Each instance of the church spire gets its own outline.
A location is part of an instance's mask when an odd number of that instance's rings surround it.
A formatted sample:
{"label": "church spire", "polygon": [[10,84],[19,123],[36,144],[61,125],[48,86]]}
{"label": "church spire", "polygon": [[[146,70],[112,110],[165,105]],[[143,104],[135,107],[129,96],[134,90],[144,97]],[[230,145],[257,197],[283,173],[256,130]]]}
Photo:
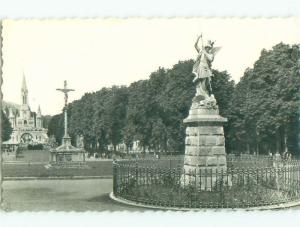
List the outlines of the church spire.
{"label": "church spire", "polygon": [[38,106],[37,115],[39,117],[41,117],[41,110],[40,105]]}
{"label": "church spire", "polygon": [[42,128],[42,123],[43,125],[42,120],[42,118],[40,104],[38,107],[36,119],[36,127],[41,128]]}
{"label": "church spire", "polygon": [[25,75],[23,71],[23,75],[22,88],[22,93],[24,91],[28,92],[26,81]]}
{"label": "church spire", "polygon": [[22,100],[21,101],[22,105],[28,105],[28,92],[25,76],[23,71],[23,78],[21,92],[21,96]]}

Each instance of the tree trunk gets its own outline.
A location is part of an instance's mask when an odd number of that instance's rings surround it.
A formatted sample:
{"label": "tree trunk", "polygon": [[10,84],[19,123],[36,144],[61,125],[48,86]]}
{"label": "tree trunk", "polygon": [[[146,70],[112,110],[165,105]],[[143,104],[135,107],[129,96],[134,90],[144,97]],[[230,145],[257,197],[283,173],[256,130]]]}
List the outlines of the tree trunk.
{"label": "tree trunk", "polygon": [[250,144],[248,142],[246,145],[246,153],[249,154],[250,154]]}
{"label": "tree trunk", "polygon": [[287,134],[285,130],[284,132],[284,152],[288,152],[287,139]]}

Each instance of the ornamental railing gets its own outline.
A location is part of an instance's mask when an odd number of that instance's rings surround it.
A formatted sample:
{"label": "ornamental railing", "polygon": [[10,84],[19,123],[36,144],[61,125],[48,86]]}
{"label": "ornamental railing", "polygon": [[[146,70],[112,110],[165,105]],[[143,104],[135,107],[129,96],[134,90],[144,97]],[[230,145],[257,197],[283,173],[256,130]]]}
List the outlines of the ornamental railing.
{"label": "ornamental railing", "polygon": [[[285,161],[268,158],[264,161],[258,160],[260,156],[248,158],[233,157],[228,158],[227,169],[210,168],[200,169],[196,171],[185,172],[183,166],[183,158],[164,159],[130,160],[114,161],[113,166],[113,192],[116,197],[138,203],[160,207],[211,208],[240,208],[265,206],[286,203],[300,199],[300,162],[296,160]],[[257,166],[253,166],[254,162]]]}

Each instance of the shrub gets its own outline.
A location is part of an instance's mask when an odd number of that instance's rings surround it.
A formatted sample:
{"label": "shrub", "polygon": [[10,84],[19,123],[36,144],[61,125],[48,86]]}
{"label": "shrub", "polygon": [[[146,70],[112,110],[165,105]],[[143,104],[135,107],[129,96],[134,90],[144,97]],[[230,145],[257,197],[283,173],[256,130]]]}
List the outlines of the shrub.
{"label": "shrub", "polygon": [[27,148],[29,149],[27,150],[43,150],[44,146],[41,144],[33,144],[35,145],[29,144]]}

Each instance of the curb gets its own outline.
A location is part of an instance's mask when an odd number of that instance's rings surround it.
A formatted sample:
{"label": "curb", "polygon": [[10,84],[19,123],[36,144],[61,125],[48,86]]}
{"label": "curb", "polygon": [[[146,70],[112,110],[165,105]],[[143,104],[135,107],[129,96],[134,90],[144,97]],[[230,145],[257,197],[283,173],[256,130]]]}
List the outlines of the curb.
{"label": "curb", "polygon": [[[19,165],[17,164],[23,165],[27,164],[38,165],[42,165],[40,164],[44,165],[49,164],[49,162],[43,161],[30,162],[28,161],[4,161],[3,164],[12,165]],[[100,160],[88,160],[84,161],[87,163],[92,162],[111,162],[114,160],[112,159],[104,159]]]}
{"label": "curb", "polygon": [[247,211],[268,210],[273,209],[271,210],[280,209],[284,209],[300,205],[300,200],[295,201],[291,202],[283,203],[277,205],[263,206],[258,207],[240,208],[183,208],[169,207],[165,207],[150,205],[135,202],[121,198],[117,198],[112,191],[109,194],[110,199],[119,203],[131,206],[139,207],[144,208],[162,210],[183,211],[204,211],[208,210],[215,211]]}
{"label": "curb", "polygon": [[26,180],[77,180],[94,179],[112,179],[112,176],[62,176],[60,177],[4,177],[4,181],[9,181]]}
{"label": "curb", "polygon": [[5,165],[44,165],[49,163],[46,162],[24,162],[12,161],[10,162],[6,161],[2,163]]}

